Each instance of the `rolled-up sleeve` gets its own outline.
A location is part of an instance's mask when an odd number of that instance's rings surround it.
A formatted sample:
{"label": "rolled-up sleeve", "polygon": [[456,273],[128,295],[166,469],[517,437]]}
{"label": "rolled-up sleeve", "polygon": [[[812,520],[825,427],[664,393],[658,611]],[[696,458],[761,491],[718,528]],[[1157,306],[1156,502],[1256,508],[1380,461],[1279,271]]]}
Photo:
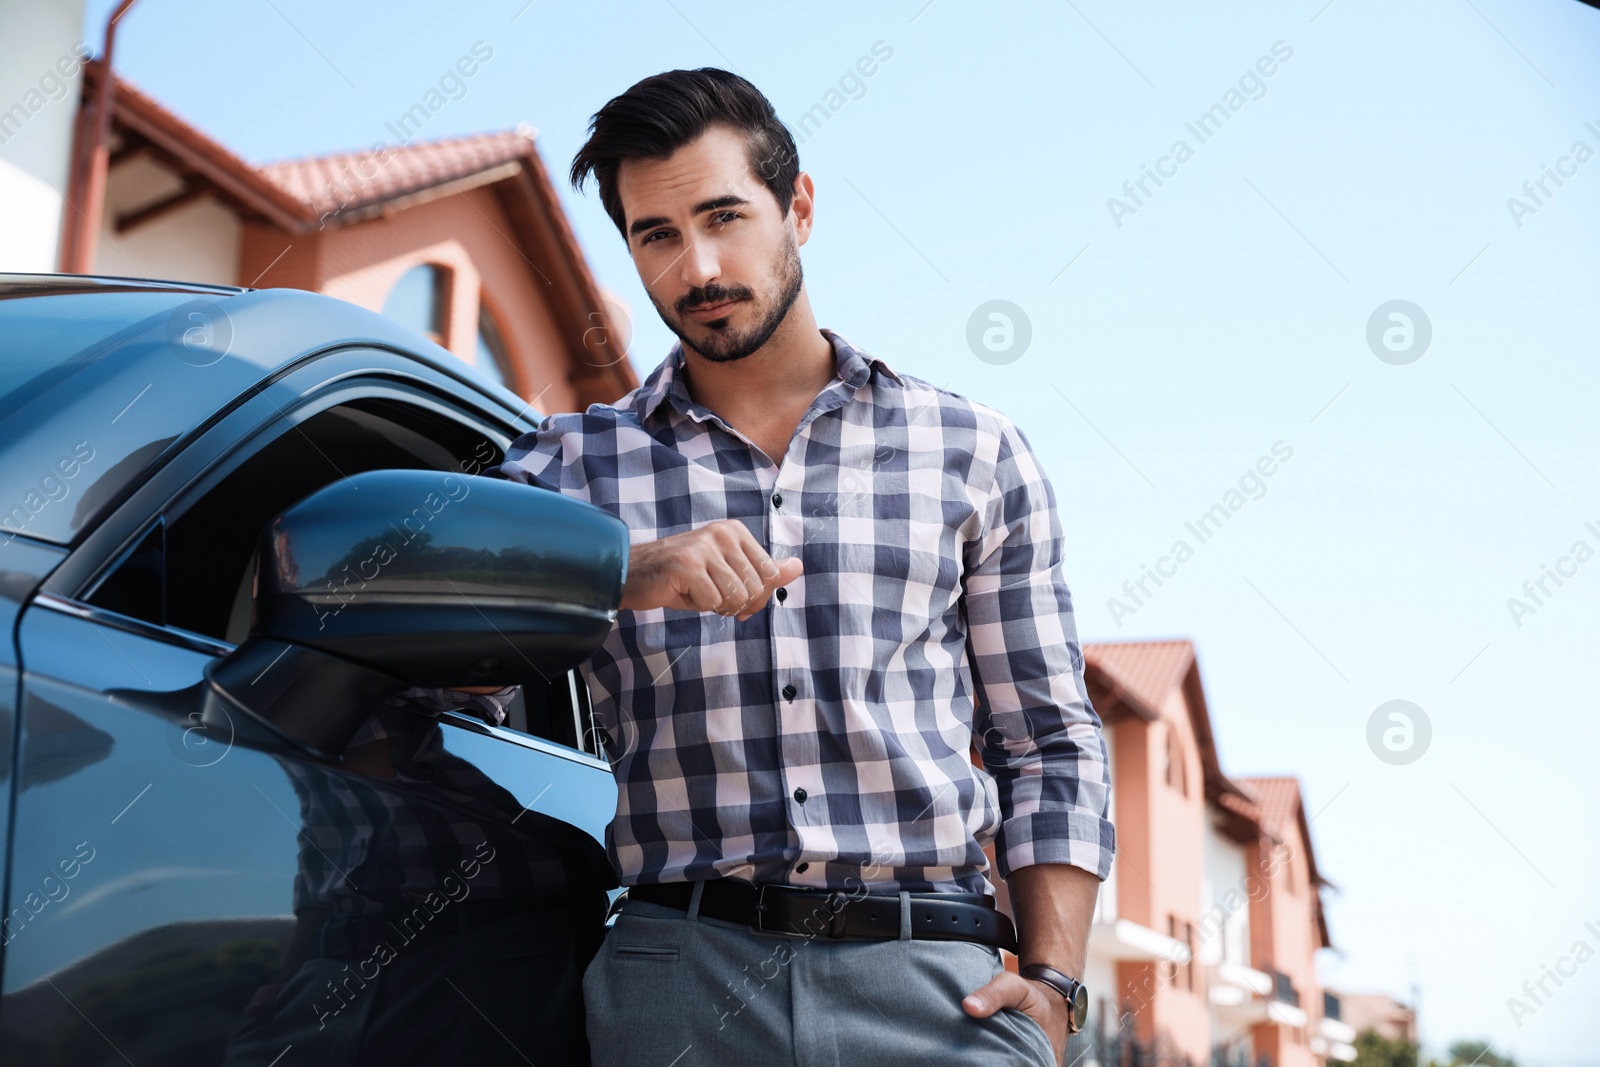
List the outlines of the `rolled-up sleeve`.
{"label": "rolled-up sleeve", "polygon": [[1021,431],[1003,417],[982,535],[968,543],[964,603],[968,629],[967,647],[978,690],[974,732],[982,762],[996,781],[1002,819],[995,842],[1000,876],[1035,863],[1070,863],[1104,879],[1109,875],[1116,843],[1109,814],[1110,778],[1101,720],[1089,700],[1083,673],[1084,663],[1062,561],[1064,539],[1051,486]]}
{"label": "rolled-up sleeve", "polygon": [[509,444],[502,462],[484,472],[486,476],[497,477],[557,492],[561,491],[565,461],[565,436],[572,431],[572,422],[581,417],[568,414],[547,416],[538,429],[524,433]]}

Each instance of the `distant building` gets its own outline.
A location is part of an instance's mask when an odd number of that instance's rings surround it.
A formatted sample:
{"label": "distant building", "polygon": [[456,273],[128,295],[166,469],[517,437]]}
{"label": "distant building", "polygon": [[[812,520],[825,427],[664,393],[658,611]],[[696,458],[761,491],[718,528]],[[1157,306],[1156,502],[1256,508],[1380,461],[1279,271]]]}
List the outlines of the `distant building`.
{"label": "distant building", "polygon": [[1342,1018],[1357,1035],[1370,1029],[1387,1039],[1417,1042],[1416,1012],[1413,1008],[1385,994],[1363,994],[1341,993],[1336,995],[1341,1006]]}
{"label": "distant building", "polygon": [[1354,1060],[1353,1031],[1339,1019],[1338,1001],[1325,997],[1315,967],[1316,950],[1331,947],[1319,892],[1332,885],[1318,871],[1299,783],[1293,776],[1241,778],[1238,782],[1248,798],[1223,798],[1222,804],[1254,820],[1262,832],[1255,845],[1245,853],[1258,871],[1269,872],[1267,893],[1251,903],[1251,953],[1256,969],[1273,975],[1273,993],[1265,1002],[1264,1018],[1251,1029],[1256,1056],[1265,1056],[1277,1067],[1295,1067],[1327,1060]]}
{"label": "distant building", "polygon": [[1118,854],[1098,901],[1090,936],[1086,980],[1094,999],[1093,1035],[1083,1053],[1084,1064],[1123,1063],[1123,1045],[1135,1045],[1134,1062],[1249,1067],[1320,1067],[1353,1059],[1352,1032],[1338,1017],[1337,1001],[1325,998],[1317,977],[1316,953],[1330,944],[1319,891],[1328,884],[1317,868],[1298,783],[1293,777],[1231,779],[1221,771],[1194,646],[1187,640],[1085,643],[1085,677],[1091,701],[1103,719],[1111,763]]}
{"label": "distant building", "polygon": [[1215,763],[1208,718],[1190,643],[1176,641],[1086,644],[1086,678],[1092,702],[1102,716],[1110,755],[1118,849],[1113,880],[1102,890],[1090,939],[1089,986],[1101,998],[1101,1022],[1176,1062],[1207,1063],[1211,1048],[1207,977],[1196,954],[1204,883],[1205,765]]}

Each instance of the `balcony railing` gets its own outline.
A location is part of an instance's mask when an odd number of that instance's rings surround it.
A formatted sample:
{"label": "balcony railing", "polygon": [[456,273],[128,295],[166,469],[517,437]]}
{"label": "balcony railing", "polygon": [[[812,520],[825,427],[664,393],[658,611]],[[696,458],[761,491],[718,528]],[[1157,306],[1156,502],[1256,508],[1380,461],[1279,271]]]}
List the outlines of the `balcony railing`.
{"label": "balcony railing", "polygon": [[1291,977],[1282,972],[1275,972],[1273,998],[1278,1001],[1298,1008],[1300,1004],[1299,992],[1295,989]]}
{"label": "balcony railing", "polygon": [[1339,997],[1335,993],[1325,992],[1323,996],[1323,1017],[1337,1021],[1342,1021],[1341,1013],[1342,1007]]}
{"label": "balcony railing", "polygon": [[1154,1041],[1140,1041],[1134,1036],[1132,1015],[1124,1014],[1120,1033],[1108,1034],[1091,1018],[1090,1028],[1070,1038],[1064,1062],[1071,1067],[1272,1067],[1265,1060],[1253,1064],[1248,1059],[1220,1064],[1215,1061],[1215,1050],[1211,1064],[1207,1064],[1178,1049],[1175,1043],[1166,1034],[1158,1034]]}

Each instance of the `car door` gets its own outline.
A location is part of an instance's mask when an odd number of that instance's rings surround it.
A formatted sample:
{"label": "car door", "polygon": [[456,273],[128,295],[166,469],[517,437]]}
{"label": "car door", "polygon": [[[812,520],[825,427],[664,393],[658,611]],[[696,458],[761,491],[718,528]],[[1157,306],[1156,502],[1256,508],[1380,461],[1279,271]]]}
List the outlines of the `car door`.
{"label": "car door", "polygon": [[[417,923],[433,925],[415,944],[439,949],[461,914],[492,914],[495,898],[527,913],[573,896],[605,898],[616,887],[600,841],[616,804],[613,781],[590,736],[585,690],[569,676],[527,679],[505,725],[400,699],[372,709],[365,731],[337,761],[299,750],[247,721],[202,717],[205,670],[249,633],[255,536],[275,512],[335,479],[392,466],[478,472],[495,463],[521,424],[489,396],[464,396],[460,383],[398,353],[347,348],[300,366],[221,419],[141,487],[80,544],[23,610],[17,630],[22,676],[0,1011],[0,1055],[6,1064],[266,1063],[296,1047],[286,1062],[351,1063],[376,1024],[381,984],[429,980],[417,967],[423,951],[397,930],[400,962],[344,959],[344,980],[329,980],[329,914],[353,917],[339,931],[429,896]],[[572,1020],[550,1019],[549,1049],[525,1048],[543,997],[571,996],[586,956],[555,953],[482,988],[418,1001],[409,1022],[423,1035],[481,1016],[473,1047],[483,1062],[562,1062]]]}

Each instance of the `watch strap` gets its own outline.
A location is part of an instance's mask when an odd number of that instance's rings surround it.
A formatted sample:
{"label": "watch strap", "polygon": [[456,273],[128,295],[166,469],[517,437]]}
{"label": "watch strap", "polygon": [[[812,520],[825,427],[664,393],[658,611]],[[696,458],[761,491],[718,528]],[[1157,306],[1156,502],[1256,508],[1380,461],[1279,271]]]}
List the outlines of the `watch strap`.
{"label": "watch strap", "polygon": [[1069,1032],[1074,1033],[1079,1032],[1083,1021],[1078,1015],[1078,996],[1084,984],[1059,970],[1044,963],[1030,963],[1019,968],[1019,973],[1022,977],[1039,981],[1052,987],[1066,1000],[1069,1010]]}

